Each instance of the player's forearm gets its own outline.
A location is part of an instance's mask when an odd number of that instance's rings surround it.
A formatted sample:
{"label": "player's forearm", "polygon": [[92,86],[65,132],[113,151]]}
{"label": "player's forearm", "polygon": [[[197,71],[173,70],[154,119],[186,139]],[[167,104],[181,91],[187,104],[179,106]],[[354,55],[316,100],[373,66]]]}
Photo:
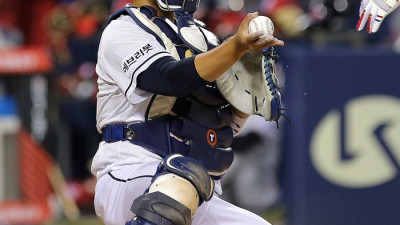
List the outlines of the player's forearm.
{"label": "player's forearm", "polygon": [[203,53],[196,56],[195,61],[195,66],[198,73],[203,79],[211,82],[215,80],[227,70],[238,60],[246,53],[246,49],[237,42],[234,37],[233,37],[216,48],[208,52]]}

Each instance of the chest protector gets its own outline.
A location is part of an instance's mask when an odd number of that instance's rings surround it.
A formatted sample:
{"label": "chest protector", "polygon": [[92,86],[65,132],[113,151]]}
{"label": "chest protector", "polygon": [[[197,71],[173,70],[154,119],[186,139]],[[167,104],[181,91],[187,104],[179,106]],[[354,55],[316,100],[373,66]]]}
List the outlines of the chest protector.
{"label": "chest protector", "polygon": [[[200,161],[209,170],[210,175],[221,176],[231,164],[233,160],[233,153],[230,147],[233,137],[232,128],[228,125],[231,121],[232,113],[231,107],[227,101],[222,97],[214,83],[210,83],[194,91],[191,95],[184,98],[178,98],[169,96],[157,95],[153,95],[151,102],[148,107],[146,114],[146,125],[140,125],[142,130],[150,124],[149,132],[156,134],[156,127],[162,126],[173,140],[172,142],[179,140],[179,147],[183,143],[191,148],[188,153],[184,153],[176,147],[174,147],[174,143],[168,143],[173,148],[168,153],[174,153],[178,152],[186,156],[192,157]],[[143,29],[154,36],[161,45],[177,60],[192,56],[209,50],[219,45],[219,40],[214,34],[204,28],[203,24],[193,18],[193,14],[186,13],[181,10],[175,10],[176,20],[176,24],[165,18],[160,17],[156,17],[156,11],[154,8],[147,6],[136,8],[128,4],[126,7],[113,14],[109,19],[108,23],[122,15],[128,15]],[[158,146],[149,146],[146,141],[136,141],[132,140],[131,142],[144,146],[158,154],[163,156],[167,155],[160,154],[157,148],[162,148],[162,143]],[[131,128],[138,133],[145,132],[137,130],[137,125]],[[167,128],[163,127],[165,123],[168,123]]]}

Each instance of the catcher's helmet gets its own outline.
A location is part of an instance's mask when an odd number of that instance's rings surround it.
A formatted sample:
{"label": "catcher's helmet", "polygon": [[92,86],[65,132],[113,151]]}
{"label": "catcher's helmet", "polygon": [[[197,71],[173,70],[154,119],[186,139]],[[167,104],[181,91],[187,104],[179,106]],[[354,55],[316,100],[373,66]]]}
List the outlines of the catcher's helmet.
{"label": "catcher's helmet", "polygon": [[158,4],[162,10],[167,11],[173,11],[176,9],[182,9],[186,12],[192,12],[192,13],[196,11],[200,3],[200,0],[157,0]]}

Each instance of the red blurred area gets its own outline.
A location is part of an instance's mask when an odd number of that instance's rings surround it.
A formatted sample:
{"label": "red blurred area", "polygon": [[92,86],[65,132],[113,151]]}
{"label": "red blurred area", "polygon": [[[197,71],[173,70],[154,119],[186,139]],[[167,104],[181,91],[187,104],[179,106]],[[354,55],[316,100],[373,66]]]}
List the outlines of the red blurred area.
{"label": "red blurred area", "polygon": [[0,24],[7,26],[15,26],[19,28],[22,32],[25,38],[24,45],[41,45],[46,43],[46,39],[45,30],[42,24],[43,19],[47,12],[53,8],[57,3],[55,0],[32,0],[28,1],[20,0],[0,0]]}
{"label": "red blurred area", "polygon": [[295,0],[262,0],[260,4],[261,6],[260,12],[264,14],[270,14],[282,7],[293,5],[297,6],[299,5],[299,1]]}
{"label": "red blurred area", "polygon": [[52,219],[53,215],[49,206],[46,200],[39,202],[24,202],[16,201],[0,202],[0,224],[11,224],[15,225],[34,224],[42,224],[50,222],[53,218]]}
{"label": "red blurred area", "polygon": [[85,179],[73,180],[67,182],[67,186],[69,193],[70,191],[71,196],[78,206],[82,209],[92,209],[93,207],[94,195],[96,180],[93,178],[89,178]]}
{"label": "red blurred area", "polygon": [[52,59],[48,50],[41,47],[24,47],[22,48],[15,48],[0,50],[0,74],[12,75],[23,74],[30,74],[44,72],[51,70],[53,66]]}

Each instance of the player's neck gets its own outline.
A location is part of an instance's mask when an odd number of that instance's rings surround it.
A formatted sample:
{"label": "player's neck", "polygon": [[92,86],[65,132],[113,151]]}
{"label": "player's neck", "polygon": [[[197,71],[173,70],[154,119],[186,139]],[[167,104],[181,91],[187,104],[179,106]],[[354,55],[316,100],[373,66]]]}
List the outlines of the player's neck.
{"label": "player's neck", "polygon": [[156,9],[157,11],[157,16],[160,17],[165,17],[171,20],[172,21],[174,21],[174,12],[172,11],[164,11],[160,9],[156,1],[157,0],[134,0],[133,2],[132,0],[132,5],[138,7],[146,5],[150,6]]}

